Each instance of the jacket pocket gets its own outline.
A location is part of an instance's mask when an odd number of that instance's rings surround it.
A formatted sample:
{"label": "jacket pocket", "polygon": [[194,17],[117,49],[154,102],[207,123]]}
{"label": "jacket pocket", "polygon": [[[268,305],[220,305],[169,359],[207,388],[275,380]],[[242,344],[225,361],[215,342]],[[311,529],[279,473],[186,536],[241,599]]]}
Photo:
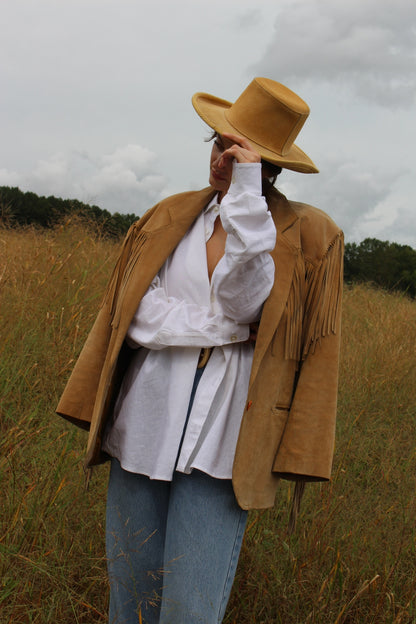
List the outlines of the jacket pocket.
{"label": "jacket pocket", "polygon": [[279,406],[281,405],[276,405],[271,409],[273,424],[273,428],[275,432],[276,446],[276,454],[282,440],[289,414],[289,407]]}
{"label": "jacket pocket", "polygon": [[289,415],[290,408],[287,406],[279,405],[275,405],[272,409],[273,428],[276,433],[275,437],[276,445],[274,458],[273,462],[273,466],[272,470],[274,470],[274,465],[276,461],[276,457],[278,456],[280,447],[284,434]]}

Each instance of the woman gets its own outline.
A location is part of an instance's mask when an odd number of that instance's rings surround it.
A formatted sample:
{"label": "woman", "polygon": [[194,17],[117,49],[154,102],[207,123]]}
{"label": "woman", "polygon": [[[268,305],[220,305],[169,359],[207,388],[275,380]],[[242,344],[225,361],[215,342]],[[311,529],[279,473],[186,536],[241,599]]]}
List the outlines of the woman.
{"label": "woman", "polygon": [[208,189],[169,197],[146,213],[129,231],[98,316],[57,408],[59,414],[90,430],[86,461],[87,468],[112,457],[107,507],[107,550],[110,584],[110,622],[181,624],[222,622],[239,555],[248,509],[272,507],[280,477],[297,481],[297,494],[306,480],[327,480],[330,476],[334,439],[342,280],[342,233],[327,215],[307,205],[287,201],[271,184],[281,167],[305,173],[317,172],[314,163],[293,143],[309,113],[306,103],[286,87],[265,78],[255,78],[234,104],[201,92],[193,96],[194,108],[214,131]]}

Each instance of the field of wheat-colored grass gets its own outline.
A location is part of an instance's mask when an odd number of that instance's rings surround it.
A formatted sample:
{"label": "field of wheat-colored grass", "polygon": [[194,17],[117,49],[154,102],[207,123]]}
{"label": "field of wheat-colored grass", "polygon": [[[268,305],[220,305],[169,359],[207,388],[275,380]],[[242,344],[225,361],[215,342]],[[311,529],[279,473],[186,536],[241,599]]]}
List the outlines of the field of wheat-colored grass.
{"label": "field of wheat-colored grass", "polygon": [[[229,624],[415,624],[416,618],[416,301],[362,285],[345,288],[339,410],[333,478],[330,484],[307,486],[295,534],[286,534],[292,486],[283,483],[275,510],[251,513],[233,592],[224,623]],[[94,318],[119,245],[105,239],[81,221],[74,219],[51,231],[0,229],[0,473],[2,498],[0,524],[0,624],[105,624],[108,598],[104,549],[104,516],[107,466],[95,471],[89,491],[85,492],[82,465],[86,434],[53,414],[57,400]]]}

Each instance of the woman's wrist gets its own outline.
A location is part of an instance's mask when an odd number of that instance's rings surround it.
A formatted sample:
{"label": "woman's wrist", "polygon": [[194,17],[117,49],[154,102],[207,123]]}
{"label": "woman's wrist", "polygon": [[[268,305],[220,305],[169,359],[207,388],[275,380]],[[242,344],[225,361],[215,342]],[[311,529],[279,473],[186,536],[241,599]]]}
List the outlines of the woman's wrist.
{"label": "woman's wrist", "polygon": [[240,195],[244,193],[260,196],[262,193],[262,179],[261,170],[262,166],[261,163],[239,163],[234,160],[230,186],[228,190],[228,194],[234,196]]}

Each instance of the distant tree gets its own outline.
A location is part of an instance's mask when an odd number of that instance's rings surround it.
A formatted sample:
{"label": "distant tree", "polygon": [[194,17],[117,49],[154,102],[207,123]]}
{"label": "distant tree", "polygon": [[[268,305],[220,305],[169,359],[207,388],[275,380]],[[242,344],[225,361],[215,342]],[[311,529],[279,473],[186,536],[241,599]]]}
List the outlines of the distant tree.
{"label": "distant tree", "polygon": [[416,297],[416,250],[409,246],[371,238],[367,238],[359,244],[353,243],[347,243],[345,247],[345,264],[344,275],[346,282],[371,282],[387,289],[404,291],[412,297]]}
{"label": "distant tree", "polygon": [[114,237],[124,236],[130,226],[138,217],[133,214],[124,215],[117,212],[112,214],[108,211],[97,206],[85,204],[75,199],[63,199],[52,196],[47,197],[39,196],[31,192],[23,192],[16,187],[1,186],[0,191],[0,222],[13,226],[22,226],[31,224],[45,228],[53,227],[69,215],[77,215],[87,218],[98,226],[103,235]]}

